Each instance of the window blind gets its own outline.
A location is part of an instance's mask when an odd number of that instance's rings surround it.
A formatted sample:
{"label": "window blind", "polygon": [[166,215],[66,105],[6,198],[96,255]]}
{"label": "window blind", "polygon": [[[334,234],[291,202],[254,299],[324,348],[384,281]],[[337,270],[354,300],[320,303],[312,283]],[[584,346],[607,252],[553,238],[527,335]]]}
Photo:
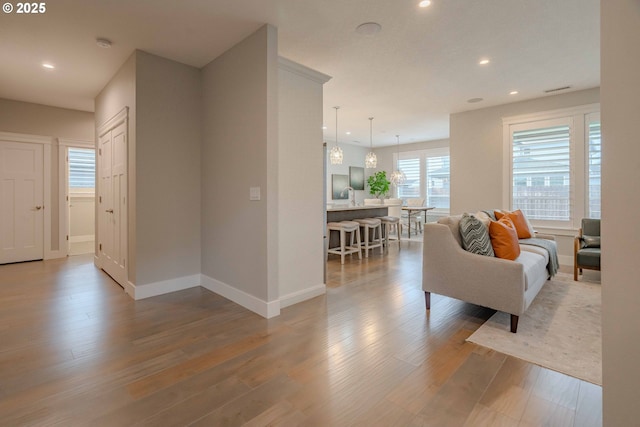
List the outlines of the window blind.
{"label": "window blind", "polygon": [[420,198],[420,157],[415,158],[401,159],[397,163],[400,171],[404,172],[406,179],[404,183],[398,186],[398,197],[403,198]]}
{"label": "window blind", "polygon": [[442,156],[426,157],[427,201],[427,206],[443,209],[449,209],[450,205],[450,187],[449,183],[450,171],[450,157],[448,156]]}
{"label": "window blind", "polygon": [[68,148],[69,170],[69,187],[72,189],[95,189],[95,149]]}
{"label": "window blind", "polygon": [[591,218],[601,218],[601,126],[599,122],[593,122],[588,124],[588,136],[589,140],[588,149],[588,216]]}
{"label": "window blind", "polygon": [[512,204],[514,209],[521,209],[530,219],[545,220],[569,221],[571,217],[570,148],[570,128],[567,124],[549,127],[538,128],[516,131],[512,133],[512,165],[513,169],[512,196]]}

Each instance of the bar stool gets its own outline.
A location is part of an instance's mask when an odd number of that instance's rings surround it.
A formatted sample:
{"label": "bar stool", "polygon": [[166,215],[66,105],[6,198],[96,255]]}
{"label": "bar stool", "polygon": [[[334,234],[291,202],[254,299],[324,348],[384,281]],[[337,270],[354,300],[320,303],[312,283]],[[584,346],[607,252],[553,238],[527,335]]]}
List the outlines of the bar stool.
{"label": "bar stool", "polygon": [[[398,217],[390,216],[377,217],[377,219],[380,219],[383,227],[384,232],[383,241],[384,245],[388,251],[389,241],[393,240],[397,241],[400,247],[400,220]],[[390,238],[391,231],[395,231],[397,234],[397,238],[393,239]]]}
{"label": "bar stool", "polygon": [[368,253],[369,249],[373,249],[379,247],[381,254],[383,253],[382,236],[382,231],[381,220],[376,218],[365,218],[363,219],[355,219],[354,221],[358,223],[363,228],[364,238],[364,242],[361,244],[365,251],[365,257],[368,257]]}
{"label": "bar stool", "polygon": [[[341,257],[341,264],[344,264],[344,256],[350,254],[357,253],[360,259],[362,259],[361,248],[361,242],[360,227],[359,223],[350,221],[344,221],[340,222],[331,222],[327,224],[327,229],[329,232],[329,241],[330,237],[331,231],[338,231],[340,236],[340,247],[328,248],[326,252],[342,256]],[[346,232],[350,233],[350,242],[348,246],[346,243]],[[354,236],[356,241],[354,246]]]}

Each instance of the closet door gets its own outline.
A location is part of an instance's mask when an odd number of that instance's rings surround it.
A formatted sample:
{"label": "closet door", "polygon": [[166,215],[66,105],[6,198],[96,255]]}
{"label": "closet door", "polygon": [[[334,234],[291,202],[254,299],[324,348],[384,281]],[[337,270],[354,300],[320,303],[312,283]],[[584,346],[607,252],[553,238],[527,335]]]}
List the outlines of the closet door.
{"label": "closet door", "polygon": [[127,210],[126,206],[127,186],[127,122],[121,122],[117,125],[99,135],[99,192],[98,203],[99,239],[98,248],[101,268],[124,287],[127,279],[126,269],[127,251]]}
{"label": "closet door", "polygon": [[43,259],[44,251],[44,245],[43,166],[43,146],[39,144],[18,142],[0,141],[0,264],[24,261]]}

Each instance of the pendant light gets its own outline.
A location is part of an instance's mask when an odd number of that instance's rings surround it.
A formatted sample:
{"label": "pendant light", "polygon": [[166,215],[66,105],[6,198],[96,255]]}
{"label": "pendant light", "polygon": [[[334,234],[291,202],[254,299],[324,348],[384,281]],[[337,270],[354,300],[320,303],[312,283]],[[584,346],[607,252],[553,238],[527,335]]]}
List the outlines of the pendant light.
{"label": "pendant light", "polygon": [[376,155],[373,151],[372,140],[372,125],[373,117],[369,117],[370,125],[370,149],[371,151],[366,155],[365,160],[365,167],[369,169],[375,169],[377,165],[377,159]]}
{"label": "pendant light", "polygon": [[342,149],[338,145],[338,112],[339,106],[334,107],[336,114],[336,133],[335,144],[330,151],[329,155],[331,164],[342,164],[343,160],[343,153]]}
{"label": "pendant light", "polygon": [[[390,181],[395,185],[397,186],[404,183],[406,179],[405,173],[398,168],[397,169],[393,171],[390,177]],[[397,159],[399,165],[399,135],[396,135],[397,141]]]}

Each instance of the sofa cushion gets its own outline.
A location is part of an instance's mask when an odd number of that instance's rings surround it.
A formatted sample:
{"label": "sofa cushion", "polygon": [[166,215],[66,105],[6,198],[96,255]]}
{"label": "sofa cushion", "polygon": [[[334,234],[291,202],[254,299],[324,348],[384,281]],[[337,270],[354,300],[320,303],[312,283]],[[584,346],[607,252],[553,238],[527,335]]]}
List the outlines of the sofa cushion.
{"label": "sofa cushion", "polygon": [[503,216],[499,221],[492,221],[489,227],[489,232],[492,246],[497,257],[510,260],[515,260],[521,253],[517,233],[514,224],[507,216]]}
{"label": "sofa cushion", "polygon": [[492,219],[495,220],[497,219],[491,217],[484,211],[478,211],[473,215],[482,222],[488,230],[489,225]]}
{"label": "sofa cushion", "polygon": [[520,247],[521,251],[525,251],[535,253],[543,257],[545,261],[546,266],[549,261],[549,252],[544,248],[537,246],[525,244],[520,243]]}
{"label": "sofa cushion", "polygon": [[437,222],[444,225],[447,225],[450,229],[455,239],[462,248],[462,241],[459,230],[459,226],[462,215],[457,215],[455,216],[451,216],[439,218]]}
{"label": "sofa cushion", "polygon": [[469,252],[481,255],[494,257],[494,253],[487,227],[477,218],[475,216],[465,213],[460,220],[459,229],[463,248]]}
{"label": "sofa cushion", "polygon": [[521,263],[523,267],[525,279],[525,291],[529,290],[529,285],[537,282],[541,280],[546,281],[548,274],[546,267],[547,262],[544,257],[537,253],[528,251],[522,251],[519,257],[514,261]]}
{"label": "sofa cushion", "polygon": [[499,221],[503,216],[509,217],[512,221],[515,227],[519,239],[524,239],[533,237],[531,232],[530,232],[528,224],[524,215],[521,210],[517,210],[512,212],[500,211],[495,212],[496,217]]}

